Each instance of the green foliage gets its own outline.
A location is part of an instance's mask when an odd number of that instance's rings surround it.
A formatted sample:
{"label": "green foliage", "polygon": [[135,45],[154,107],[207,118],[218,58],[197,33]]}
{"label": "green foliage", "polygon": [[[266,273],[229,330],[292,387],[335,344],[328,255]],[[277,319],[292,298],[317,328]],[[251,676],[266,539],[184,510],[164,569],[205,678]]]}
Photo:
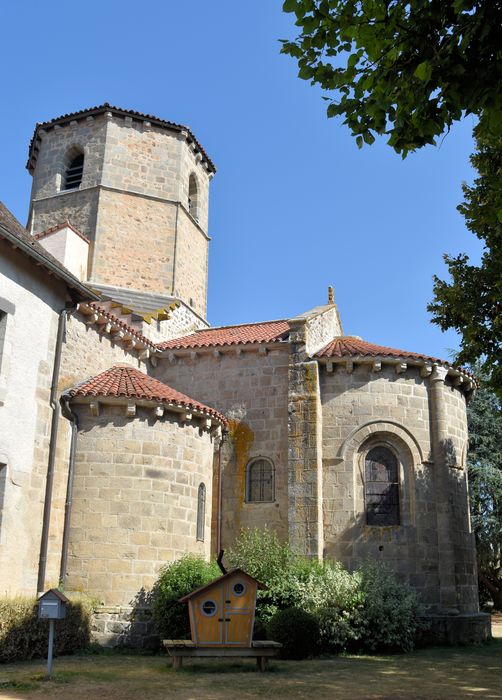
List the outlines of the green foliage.
{"label": "green foliage", "polygon": [[385,567],[368,563],[352,574],[344,570],[338,562],[320,562],[295,556],[287,545],[280,543],[275,533],[266,529],[243,530],[226,556],[232,566],[239,566],[266,585],[268,590],[258,592],[257,617],[266,623],[269,636],[273,639],[270,623],[280,611],[288,612],[292,608],[299,609],[314,615],[318,622],[319,650],[335,653],[343,650],[364,648],[375,649],[409,650],[413,647],[415,635],[420,625],[419,620],[421,610],[416,593],[406,585],[398,583],[391,571]]}
{"label": "green foliage", "polygon": [[377,133],[389,135],[388,144],[404,157],[410,151],[436,142],[436,138],[465,114],[484,115],[483,129],[500,135],[502,128],[502,95],[499,88],[502,78],[502,63],[500,59],[500,27],[502,23],[502,5],[498,2],[475,2],[471,0],[451,0],[435,3],[428,0],[355,2],[351,0],[285,0],[283,10],[295,14],[299,34],[293,41],[283,40],[282,52],[297,59],[300,77],[328,91],[328,117],[342,116],[360,145],[373,142]]}
{"label": "green foliage", "polygon": [[408,586],[398,582],[392,572],[384,565],[367,562],[360,568],[359,572],[361,579],[361,590],[364,596],[364,602],[361,612],[356,621],[363,646],[370,650],[409,651],[413,649],[417,632],[421,627],[420,617],[422,610],[416,592]]}
{"label": "green foliage", "polygon": [[443,329],[454,328],[462,335],[461,350],[457,357],[458,363],[473,364],[482,359],[482,371],[488,377],[487,382],[502,399],[502,138],[482,137],[481,124],[474,130],[477,137],[477,149],[470,161],[479,175],[471,186],[463,185],[465,202],[457,208],[465,217],[467,227],[484,243],[484,250],[479,267],[470,263],[466,254],[455,257],[445,256],[451,281],[447,282],[434,277],[434,301],[427,307],[433,314],[433,321]]}
{"label": "green foliage", "polygon": [[496,607],[502,610],[502,409],[500,401],[497,396],[486,384],[483,383],[468,407],[469,444],[468,463],[470,486],[471,517],[473,529],[476,536],[479,578],[483,588],[487,589]]}
{"label": "green foliage", "polygon": [[221,572],[216,562],[207,562],[199,556],[189,555],[164,566],[161,570],[153,590],[152,603],[152,615],[156,626],[161,638],[190,639],[190,628],[188,610],[188,606],[178,602],[179,598],[220,576]]}
{"label": "green foliage", "polygon": [[283,645],[280,653],[282,658],[289,659],[303,659],[314,654],[316,650],[319,634],[319,626],[315,616],[299,608],[287,608],[276,612],[270,620],[267,626],[268,635],[269,639],[279,642]]}
{"label": "green foliage", "polygon": [[[47,656],[49,622],[45,620],[38,620],[38,603],[34,598],[0,598],[0,661],[4,662],[26,660],[34,658]],[[89,643],[90,639],[91,617],[93,605],[91,601],[78,600],[68,603],[65,619],[56,621],[55,626],[54,651],[55,655],[70,654],[85,648]]]}
{"label": "green foliage", "polygon": [[480,175],[473,185],[463,187],[465,200],[459,207],[468,227],[485,245],[480,266],[472,265],[466,255],[444,256],[452,281],[434,280],[434,300],[429,306],[434,322],[444,330],[453,328],[463,337],[457,362],[472,364],[481,359],[492,385],[502,399],[502,141],[502,65],[500,50],[500,28],[502,24],[502,4],[498,2],[463,0],[432,2],[428,0],[354,2],[350,0],[285,0],[283,10],[295,14],[300,35],[292,41],[283,41],[282,51],[298,60],[300,77],[329,91],[327,116],[342,116],[354,135],[358,146],[374,143],[375,135],[389,135],[388,144],[404,157],[412,150],[431,144],[455,122],[470,113],[480,118],[475,130],[478,151],[470,159]]}

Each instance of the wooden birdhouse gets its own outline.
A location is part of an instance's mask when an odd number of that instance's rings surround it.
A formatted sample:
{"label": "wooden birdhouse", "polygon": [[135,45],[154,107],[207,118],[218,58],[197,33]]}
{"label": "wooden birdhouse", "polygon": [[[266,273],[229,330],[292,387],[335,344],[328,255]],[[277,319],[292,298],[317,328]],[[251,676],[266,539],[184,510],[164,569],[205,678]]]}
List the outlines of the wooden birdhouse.
{"label": "wooden birdhouse", "polygon": [[181,598],[179,602],[188,602],[189,610],[192,640],[196,647],[204,646],[223,647],[251,647],[256,604],[257,590],[266,588],[252,577],[240,569],[233,569],[222,576]]}

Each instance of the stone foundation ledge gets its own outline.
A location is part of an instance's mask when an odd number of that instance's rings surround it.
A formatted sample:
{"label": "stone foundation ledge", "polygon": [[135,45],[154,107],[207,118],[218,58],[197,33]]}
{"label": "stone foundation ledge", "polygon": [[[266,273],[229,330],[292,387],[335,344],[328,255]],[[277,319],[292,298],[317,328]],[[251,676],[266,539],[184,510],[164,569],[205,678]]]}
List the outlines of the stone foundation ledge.
{"label": "stone foundation ledge", "polygon": [[425,614],[422,619],[429,624],[429,629],[421,632],[416,644],[420,646],[443,645],[448,646],[478,644],[492,639],[491,626],[491,616],[487,613],[465,613],[456,615],[438,614]]}
{"label": "stone foundation ledge", "polygon": [[123,646],[141,649],[157,649],[160,643],[159,636],[155,634],[151,611],[148,607],[116,606],[101,606],[93,610],[91,627],[92,641],[106,647],[116,647]]}

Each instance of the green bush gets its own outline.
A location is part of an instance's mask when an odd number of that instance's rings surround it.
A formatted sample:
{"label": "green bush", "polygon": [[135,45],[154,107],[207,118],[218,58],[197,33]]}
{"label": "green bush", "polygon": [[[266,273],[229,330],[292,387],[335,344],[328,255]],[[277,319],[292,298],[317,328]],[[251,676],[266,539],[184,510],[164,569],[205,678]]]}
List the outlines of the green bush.
{"label": "green bush", "polygon": [[311,656],[316,652],[319,634],[319,626],[315,616],[303,610],[296,608],[288,608],[279,611],[271,618],[267,626],[268,638],[283,644],[280,654],[282,658],[299,660]]}
{"label": "green bush", "polygon": [[[35,598],[5,598],[0,600],[0,662],[26,660],[47,655],[49,625],[48,620],[38,620],[38,604]],[[54,655],[71,654],[86,647],[89,644],[93,601],[78,600],[69,602],[67,606],[66,618],[55,622]]]}
{"label": "green bush", "polygon": [[393,572],[385,566],[369,562],[353,573],[347,572],[338,562],[319,562],[294,555],[287,544],[281,544],[274,532],[266,528],[242,531],[227,554],[227,559],[232,566],[239,566],[266,586],[268,590],[258,591],[257,606],[257,618],[266,624],[281,610],[299,608],[316,616],[319,624],[319,650],[335,653],[345,650],[378,649],[407,651],[413,648],[416,635],[421,626],[420,618],[422,611],[417,594],[408,586],[398,582]]}
{"label": "green bush", "polygon": [[408,586],[398,582],[393,572],[386,565],[367,562],[359,570],[361,581],[361,591],[364,597],[364,601],[358,623],[361,628],[361,642],[366,649],[374,650],[409,651],[413,649],[418,630],[422,627],[420,616],[423,612],[416,592]]}
{"label": "green bush", "polygon": [[189,593],[193,590],[211,581],[222,574],[216,562],[207,562],[199,556],[187,555],[176,561],[168,564],[162,568],[152,593],[152,615],[161,639],[169,638],[174,639],[190,639],[190,627],[187,603],[178,603],[179,598]]}

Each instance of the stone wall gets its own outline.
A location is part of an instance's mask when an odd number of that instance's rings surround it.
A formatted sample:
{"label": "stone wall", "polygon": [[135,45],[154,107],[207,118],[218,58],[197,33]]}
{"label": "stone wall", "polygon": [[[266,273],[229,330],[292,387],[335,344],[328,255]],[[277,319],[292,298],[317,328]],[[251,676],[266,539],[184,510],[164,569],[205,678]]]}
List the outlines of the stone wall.
{"label": "stone wall", "polygon": [[206,299],[208,275],[208,238],[198,227],[186,210],[180,207],[177,224],[177,238],[174,287],[174,295],[182,299],[200,315],[206,318]]}
{"label": "stone wall", "polygon": [[2,356],[0,384],[4,390],[0,412],[0,462],[3,466],[4,495],[0,520],[0,594],[35,594],[36,587],[47,468],[50,427],[52,415],[49,400],[59,313],[66,306],[66,288],[5,242],[0,240],[0,296],[15,308],[7,314],[4,344],[0,351]]}
{"label": "stone wall", "polygon": [[[350,569],[356,568],[365,558],[386,562],[405,580],[421,593],[423,601],[430,606],[456,608],[464,612],[477,611],[474,590],[476,584],[472,535],[468,532],[465,472],[448,466],[435,447],[434,425],[438,401],[433,394],[431,378],[421,376],[419,367],[408,367],[406,371],[396,371],[396,365],[384,366],[376,373],[369,364],[335,365],[331,373],[324,367],[321,373],[321,397],[323,409],[324,531],[326,557],[341,560]],[[388,445],[398,456],[400,467],[400,526],[368,526],[366,522],[363,479],[365,455],[374,443]],[[449,398],[440,402],[445,418],[445,429],[456,445],[465,442],[465,401],[458,389],[446,387]],[[443,588],[451,594],[449,599],[441,594]]]}
{"label": "stone wall", "polygon": [[[215,356],[212,350],[196,353],[193,359],[189,354],[177,356],[173,364],[167,359],[160,359],[155,372],[156,378],[224,413],[230,421],[229,433],[223,445],[221,458],[222,478],[222,546],[229,547],[242,527],[262,527],[266,524],[276,531],[283,541],[288,539],[288,415],[287,406],[288,384],[288,348],[250,351],[230,348]],[[260,456],[271,459],[275,468],[275,503],[245,503],[246,468],[251,458]]]}
{"label": "stone wall", "polygon": [[[190,552],[209,557],[210,545],[213,451],[212,437],[193,423],[179,423],[175,414],[164,414],[164,418],[154,418],[152,409],[137,407],[136,418],[125,417],[125,406],[108,406],[100,404],[100,416],[92,416],[87,405],[75,406],[79,419],[72,520],[70,538],[67,588],[96,596],[107,605],[133,605],[142,599],[145,591],[150,590],[162,565]],[[196,540],[197,497],[200,482],[206,485],[205,537],[203,542]]]}
{"label": "stone wall", "polygon": [[[43,136],[34,173],[30,226],[37,232],[68,220],[91,240],[89,279],[96,282],[158,293],[173,294],[175,285],[184,300],[204,317],[206,309],[207,267],[207,224],[209,175],[183,134],[174,132],[127,117],[119,117],[104,114],[49,130]],[[83,178],[79,190],[60,190],[69,155],[76,147],[84,151]],[[197,224],[188,213],[188,183],[191,172],[197,177]]]}

